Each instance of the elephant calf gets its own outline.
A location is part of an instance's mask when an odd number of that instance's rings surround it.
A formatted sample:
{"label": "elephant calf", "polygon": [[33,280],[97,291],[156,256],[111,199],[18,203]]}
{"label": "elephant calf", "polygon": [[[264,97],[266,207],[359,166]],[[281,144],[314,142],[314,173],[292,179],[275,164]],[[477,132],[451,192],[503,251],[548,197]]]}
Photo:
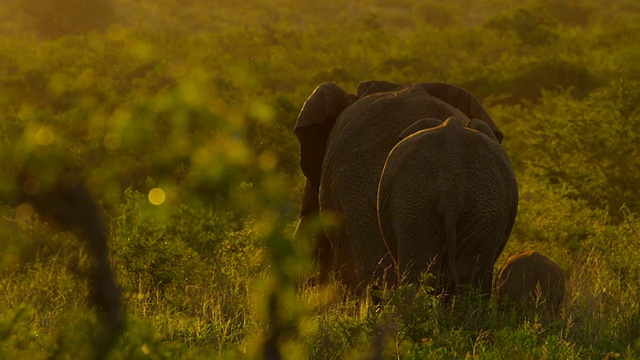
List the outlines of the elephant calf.
{"label": "elephant calf", "polygon": [[520,305],[527,309],[541,308],[551,315],[559,314],[562,307],[565,289],[565,281],[562,271],[558,265],[547,257],[536,251],[526,251],[509,257],[500,269],[496,283],[496,296],[499,304],[504,303],[507,299]]}
{"label": "elephant calf", "polygon": [[470,284],[487,297],[491,292],[493,266],[504,248],[515,220],[518,201],[517,183],[508,158],[489,125],[477,119],[461,119],[450,117],[445,122],[432,118],[419,120],[405,129],[400,135],[401,140],[388,155],[380,181],[378,193],[378,215],[380,228],[385,242],[395,262],[397,274],[409,282],[416,282],[423,271],[428,271],[434,275],[436,290],[450,295],[455,294],[458,285]]}

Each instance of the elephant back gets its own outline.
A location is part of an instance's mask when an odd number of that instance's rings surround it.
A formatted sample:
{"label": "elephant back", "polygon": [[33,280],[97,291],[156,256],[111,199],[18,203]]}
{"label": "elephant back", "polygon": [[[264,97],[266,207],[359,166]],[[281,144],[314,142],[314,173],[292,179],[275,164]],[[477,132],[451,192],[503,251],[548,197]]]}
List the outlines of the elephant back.
{"label": "elephant back", "polygon": [[408,272],[410,279],[416,279],[420,272],[432,265],[440,286],[455,289],[458,284],[472,283],[481,277],[482,281],[475,283],[483,293],[490,293],[492,280],[490,275],[494,264],[506,244],[515,220],[518,198],[517,183],[507,156],[495,137],[465,126],[471,122],[466,118],[450,118],[440,124],[432,119],[421,120],[424,128],[415,123],[408,128],[408,132],[417,131],[407,136],[396,145],[388,155],[381,176],[378,191],[378,218],[383,239],[397,263],[399,273]]}
{"label": "elephant back", "polygon": [[[398,142],[398,137],[405,128],[420,118],[430,118],[445,119],[452,117],[467,119],[466,115],[447,103],[428,94],[418,87],[406,87],[397,91],[378,93],[364,96],[345,109],[336,120],[327,142],[321,173],[321,181],[325,200],[320,201],[322,207],[343,210],[353,207],[350,199],[352,195],[367,200],[368,211],[375,210],[375,199],[378,181],[388,154]],[[364,192],[359,194],[349,190],[355,186]],[[346,201],[343,205],[342,200]]]}

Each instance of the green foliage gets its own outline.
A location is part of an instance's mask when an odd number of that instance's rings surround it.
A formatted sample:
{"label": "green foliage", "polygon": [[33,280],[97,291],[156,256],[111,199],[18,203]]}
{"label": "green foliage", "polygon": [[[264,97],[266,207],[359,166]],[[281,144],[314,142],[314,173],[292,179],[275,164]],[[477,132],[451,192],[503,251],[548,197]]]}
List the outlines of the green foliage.
{"label": "green foliage", "polygon": [[[532,153],[531,164],[536,168],[540,177],[565,188],[566,195],[585,200],[590,206],[608,209],[615,215],[625,204],[633,211],[638,209],[640,196],[637,185],[640,181],[638,171],[638,149],[636,145],[640,140],[637,130],[640,126],[640,85],[635,82],[621,81],[599,91],[592,93],[587,99],[576,101],[565,94],[547,96],[541,106],[532,115],[537,120],[530,123],[528,138]],[[588,134],[588,136],[577,136],[573,134]]]}
{"label": "green foliage", "polygon": [[28,20],[41,36],[47,38],[56,38],[67,34],[80,33],[95,30],[103,30],[109,23],[115,19],[115,14],[110,2],[106,0],[86,0],[82,1],[74,0],[58,0],[54,1],[42,0],[28,0],[19,2],[21,8],[27,16]]}
{"label": "green foliage", "polygon": [[125,202],[117,220],[117,228],[113,233],[116,238],[123,239],[113,247],[113,257],[119,259],[118,264],[123,267],[127,275],[123,280],[128,280],[129,284],[124,288],[130,288],[137,294],[146,293],[151,289],[158,292],[158,296],[162,296],[167,289],[181,288],[193,282],[192,276],[199,276],[203,270],[203,265],[198,253],[193,250],[178,236],[166,231],[167,222],[159,222],[157,218],[150,215],[149,209],[143,210],[145,206],[152,206],[145,197],[128,189],[125,193]]}
{"label": "green foliage", "polygon": [[[640,245],[638,140],[640,91],[638,56],[640,52],[640,10],[634,1],[499,0],[413,1],[367,0],[354,2],[228,1],[27,1],[7,0],[0,3],[0,347],[0,358],[84,358],[94,356],[93,336],[99,329],[98,319],[88,306],[87,255],[75,236],[41,216],[17,194],[48,189],[54,180],[69,169],[82,174],[104,213],[110,233],[110,256],[126,305],[126,329],[109,358],[241,358],[280,354],[285,358],[543,358],[639,357],[640,349],[640,269],[637,260]],[[311,272],[307,245],[291,241],[304,182],[298,167],[298,145],[292,130],[300,106],[319,82],[333,81],[350,91],[369,78],[400,82],[441,81],[467,88],[484,103],[505,134],[504,146],[516,170],[521,196],[518,220],[501,259],[521,250],[536,249],[558,262],[567,277],[568,293],[564,318],[548,323],[529,313],[523,321],[479,306],[475,296],[454,299],[453,309],[437,300],[424,285],[379,291],[380,305],[344,294],[340,288],[300,286]]]}
{"label": "green foliage", "polygon": [[539,45],[548,44],[557,40],[559,36],[550,19],[537,11],[536,12],[526,9],[518,9],[515,13],[492,19],[485,26],[496,29],[503,32],[513,32],[520,41],[525,45],[529,45],[534,46]]}

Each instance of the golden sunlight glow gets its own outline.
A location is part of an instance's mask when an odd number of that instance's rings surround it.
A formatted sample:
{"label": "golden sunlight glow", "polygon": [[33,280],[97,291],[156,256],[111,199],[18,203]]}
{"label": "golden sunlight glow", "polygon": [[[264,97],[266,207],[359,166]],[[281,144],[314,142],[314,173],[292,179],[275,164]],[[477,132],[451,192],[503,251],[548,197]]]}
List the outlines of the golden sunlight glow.
{"label": "golden sunlight glow", "polygon": [[40,145],[44,146],[48,145],[52,143],[55,137],[53,132],[50,128],[46,126],[42,126],[36,133],[35,136],[36,143]]}
{"label": "golden sunlight glow", "polygon": [[141,348],[141,352],[142,350],[143,354],[148,355],[150,352],[150,350],[148,346],[146,345],[148,344],[143,344]]}
{"label": "golden sunlight glow", "polygon": [[156,205],[160,205],[165,202],[166,196],[166,195],[163,189],[159,188],[154,188],[149,192],[148,197],[149,200],[151,204]]}
{"label": "golden sunlight glow", "polygon": [[30,220],[33,216],[35,212],[35,211],[32,205],[28,203],[21,203],[16,209],[16,218],[20,221],[26,221]]}
{"label": "golden sunlight glow", "polygon": [[271,123],[275,120],[276,116],[275,112],[273,108],[267,104],[261,101],[255,101],[251,103],[249,110],[250,114],[258,120],[265,123]]}
{"label": "golden sunlight glow", "polygon": [[70,81],[66,75],[61,73],[56,73],[51,76],[49,81],[48,88],[49,92],[53,95],[57,96],[61,95],[68,89]]}
{"label": "golden sunlight glow", "polygon": [[278,158],[276,154],[272,151],[267,150],[261,153],[258,158],[258,165],[262,171],[271,171],[276,167],[278,162]]}
{"label": "golden sunlight glow", "polygon": [[113,150],[117,148],[121,145],[121,137],[119,133],[113,133],[113,132],[105,135],[104,140],[104,146],[109,149]]}

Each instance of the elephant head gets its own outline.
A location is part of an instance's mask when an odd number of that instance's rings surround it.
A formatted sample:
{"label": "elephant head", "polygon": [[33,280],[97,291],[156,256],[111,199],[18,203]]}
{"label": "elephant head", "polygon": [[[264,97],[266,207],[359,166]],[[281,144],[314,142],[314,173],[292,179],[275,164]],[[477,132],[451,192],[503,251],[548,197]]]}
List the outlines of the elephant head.
{"label": "elephant head", "polygon": [[549,314],[558,315],[562,307],[565,289],[565,280],[561,268],[549,258],[536,251],[526,251],[509,257],[499,271],[495,286],[497,299],[499,304],[510,302],[530,310],[542,308]]}
{"label": "elephant head", "polygon": [[305,103],[302,108],[298,117],[294,130],[300,144],[300,166],[303,173],[315,188],[319,187],[320,177],[320,171],[325,149],[327,139],[336,120],[340,113],[357,99],[356,95],[349,94],[343,91],[337,84],[331,83],[328,83],[318,86]]}

